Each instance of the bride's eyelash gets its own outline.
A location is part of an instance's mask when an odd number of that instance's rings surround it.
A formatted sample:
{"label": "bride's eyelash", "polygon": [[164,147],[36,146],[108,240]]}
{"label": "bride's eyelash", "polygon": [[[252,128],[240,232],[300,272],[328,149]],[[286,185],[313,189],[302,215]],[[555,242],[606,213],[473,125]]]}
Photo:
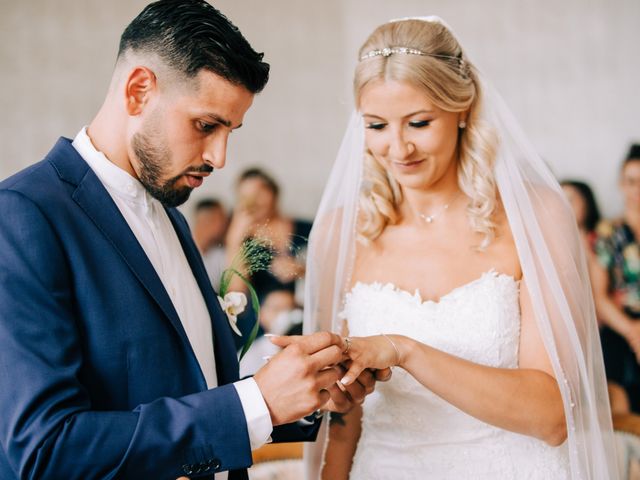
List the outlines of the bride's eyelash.
{"label": "bride's eyelash", "polygon": [[[409,126],[416,128],[422,128],[430,125],[432,120],[424,120],[420,121],[415,121],[409,122]],[[387,124],[378,122],[374,123],[373,122],[366,124],[366,128],[368,129],[381,130],[385,128]]]}

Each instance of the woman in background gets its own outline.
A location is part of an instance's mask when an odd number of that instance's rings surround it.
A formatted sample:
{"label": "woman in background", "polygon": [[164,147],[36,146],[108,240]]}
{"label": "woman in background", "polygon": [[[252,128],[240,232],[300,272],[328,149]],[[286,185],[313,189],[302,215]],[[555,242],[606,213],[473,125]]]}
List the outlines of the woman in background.
{"label": "woman in background", "polygon": [[575,180],[564,180],[560,182],[563,191],[573,210],[580,233],[584,236],[586,250],[588,252],[592,252],[597,238],[596,228],[601,219],[601,215],[593,192],[590,186],[583,182]]}
{"label": "woman in background", "polygon": [[624,211],[621,218],[603,221],[598,225],[595,246],[597,261],[591,271],[595,300],[599,318],[603,324],[601,335],[606,372],[610,388],[613,414],[624,414],[630,411],[640,413],[640,305],[640,207],[640,145],[633,145],[623,163],[620,173],[619,185],[624,201]]}

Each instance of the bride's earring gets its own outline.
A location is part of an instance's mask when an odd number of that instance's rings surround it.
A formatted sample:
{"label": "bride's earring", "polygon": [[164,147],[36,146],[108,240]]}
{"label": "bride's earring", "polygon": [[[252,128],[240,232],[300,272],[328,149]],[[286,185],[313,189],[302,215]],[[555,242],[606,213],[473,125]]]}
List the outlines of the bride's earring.
{"label": "bride's earring", "polygon": [[458,124],[458,126],[461,130],[462,129],[466,128],[467,124],[466,125],[466,121],[462,120],[460,120]]}

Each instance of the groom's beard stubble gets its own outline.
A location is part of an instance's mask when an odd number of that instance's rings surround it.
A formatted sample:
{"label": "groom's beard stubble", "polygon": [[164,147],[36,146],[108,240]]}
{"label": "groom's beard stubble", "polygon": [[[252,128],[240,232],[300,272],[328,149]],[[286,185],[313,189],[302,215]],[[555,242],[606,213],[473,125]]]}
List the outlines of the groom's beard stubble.
{"label": "groom's beard stubble", "polygon": [[162,183],[163,169],[171,163],[171,154],[169,149],[159,133],[146,131],[135,133],[132,139],[132,149],[139,163],[139,180],[148,192],[165,206],[170,207],[176,207],[187,201],[193,189],[187,186],[183,187],[174,186],[183,174],[178,175]]}

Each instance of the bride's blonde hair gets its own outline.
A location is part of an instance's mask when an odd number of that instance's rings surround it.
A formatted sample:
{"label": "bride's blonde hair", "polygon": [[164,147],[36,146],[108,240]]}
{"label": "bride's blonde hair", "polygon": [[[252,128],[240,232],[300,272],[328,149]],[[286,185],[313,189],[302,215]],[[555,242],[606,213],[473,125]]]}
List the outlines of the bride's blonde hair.
{"label": "bride's blonde hair", "polygon": [[[381,53],[385,49],[408,48],[418,50],[426,55],[405,53],[377,54],[361,60],[356,67],[354,81],[354,92],[357,105],[363,88],[371,82],[377,80],[388,80],[408,82],[424,90],[431,101],[441,109],[451,112],[468,111],[465,128],[460,130],[458,144],[458,184],[469,200],[467,212],[473,230],[484,235],[480,248],[485,248],[495,236],[495,225],[492,218],[497,205],[497,192],[493,169],[497,147],[497,139],[492,129],[482,122],[479,117],[482,94],[479,81],[474,69],[465,56],[457,40],[442,23],[410,19],[383,24],[372,33],[360,49],[359,58],[371,52]],[[398,220],[397,206],[403,200],[400,186],[367,149],[364,156],[363,183],[360,199],[360,220],[358,224],[358,237],[366,241],[375,240],[388,224],[395,224]]]}

